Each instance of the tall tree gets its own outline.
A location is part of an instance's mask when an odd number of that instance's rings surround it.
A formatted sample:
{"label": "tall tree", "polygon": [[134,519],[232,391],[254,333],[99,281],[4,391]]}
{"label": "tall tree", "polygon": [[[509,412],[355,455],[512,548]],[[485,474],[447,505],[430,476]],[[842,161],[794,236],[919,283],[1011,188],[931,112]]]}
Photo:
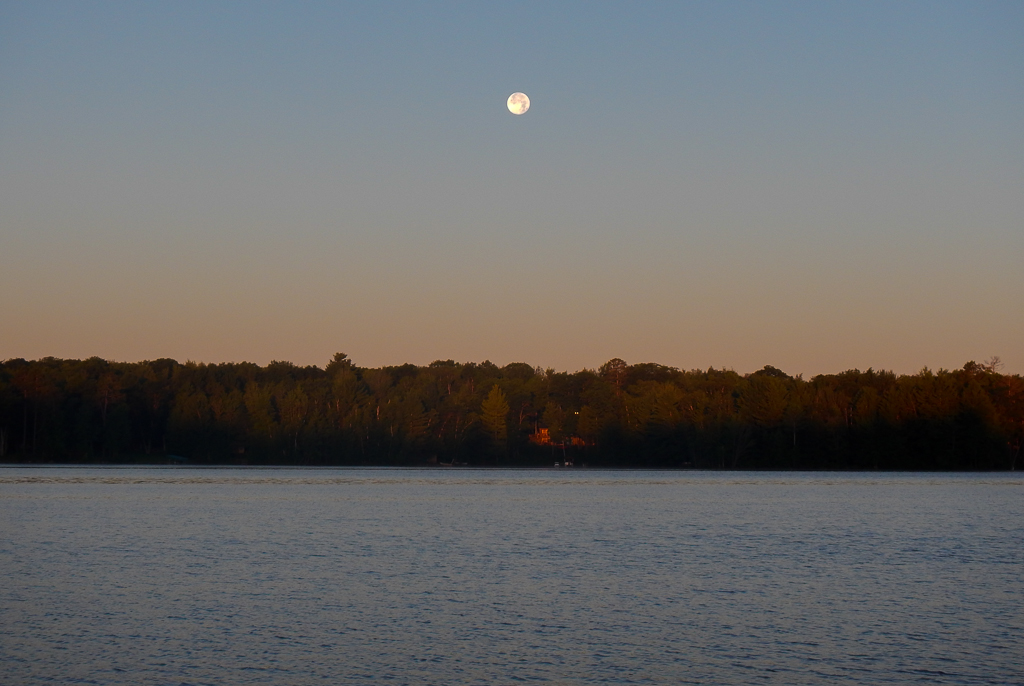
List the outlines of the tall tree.
{"label": "tall tree", "polygon": [[493,439],[497,443],[503,443],[507,437],[507,418],[510,408],[505,395],[498,385],[494,384],[491,390],[481,405],[481,420]]}

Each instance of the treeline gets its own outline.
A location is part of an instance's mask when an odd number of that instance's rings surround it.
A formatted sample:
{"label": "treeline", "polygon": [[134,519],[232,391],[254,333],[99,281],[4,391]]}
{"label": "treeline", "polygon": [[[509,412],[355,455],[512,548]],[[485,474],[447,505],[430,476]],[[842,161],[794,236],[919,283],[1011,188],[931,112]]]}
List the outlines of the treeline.
{"label": "treeline", "polygon": [[357,367],[341,352],[324,368],[275,361],[264,367],[249,363],[204,364],[166,359],[122,364],[103,360],[15,359],[0,363],[0,459],[9,462],[185,462],[196,464],[377,465],[445,464],[531,466],[572,463],[580,466],[722,469],[953,470],[1015,470],[1024,436],[1024,379],[998,373],[998,365],[969,362],[961,369],[899,376],[891,372],[855,370],[803,380],[769,366],[750,375],[715,369],[686,371],[651,363],[629,365],[616,358],[597,369],[568,373],[514,364],[435,362],[427,366]]}

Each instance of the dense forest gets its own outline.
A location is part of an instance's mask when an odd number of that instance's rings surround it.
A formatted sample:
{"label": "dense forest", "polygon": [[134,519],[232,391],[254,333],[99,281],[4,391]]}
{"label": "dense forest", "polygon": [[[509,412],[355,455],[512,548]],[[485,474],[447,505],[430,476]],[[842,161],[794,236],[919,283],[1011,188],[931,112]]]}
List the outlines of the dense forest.
{"label": "dense forest", "polygon": [[651,363],[629,365],[616,358],[597,369],[568,373],[514,364],[435,362],[427,366],[358,367],[341,352],[324,368],[275,361],[264,367],[249,363],[205,364],[164,359],[135,363],[47,358],[35,361],[13,359],[0,363],[0,459],[6,462],[357,465],[589,466],[635,468],[893,470],[1011,470],[1017,468],[1024,431],[1024,379],[999,373],[999,361],[911,375],[855,370],[803,380],[770,366],[746,376],[729,370],[686,371]]}

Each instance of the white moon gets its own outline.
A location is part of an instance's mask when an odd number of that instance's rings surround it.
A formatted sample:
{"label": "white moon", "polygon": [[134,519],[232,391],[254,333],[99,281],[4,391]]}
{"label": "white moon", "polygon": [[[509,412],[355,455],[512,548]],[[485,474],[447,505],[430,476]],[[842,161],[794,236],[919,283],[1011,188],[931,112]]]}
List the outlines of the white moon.
{"label": "white moon", "polygon": [[527,112],[530,107],[530,101],[527,95],[521,92],[517,92],[510,95],[507,101],[507,106],[510,112],[516,115],[521,115]]}

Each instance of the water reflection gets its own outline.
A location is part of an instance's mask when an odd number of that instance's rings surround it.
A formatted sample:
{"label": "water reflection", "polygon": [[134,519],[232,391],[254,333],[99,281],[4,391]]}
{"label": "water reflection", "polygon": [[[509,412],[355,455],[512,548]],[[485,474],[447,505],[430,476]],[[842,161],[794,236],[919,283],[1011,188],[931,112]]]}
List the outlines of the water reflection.
{"label": "water reflection", "polygon": [[1015,475],[791,474],[463,470],[53,469],[0,469],[0,554],[3,670],[11,683],[284,683],[393,681],[397,683],[503,683],[520,680],[566,683],[890,683],[916,681],[965,684],[1021,682],[1024,539],[1023,479]]}

